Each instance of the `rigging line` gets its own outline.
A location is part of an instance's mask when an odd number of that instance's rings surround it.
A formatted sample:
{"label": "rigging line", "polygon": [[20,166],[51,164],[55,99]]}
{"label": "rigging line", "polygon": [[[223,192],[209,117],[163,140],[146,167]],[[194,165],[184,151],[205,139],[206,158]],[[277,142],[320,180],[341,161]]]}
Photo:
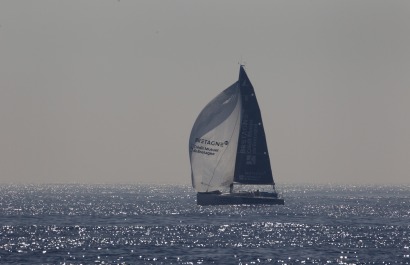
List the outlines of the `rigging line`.
{"label": "rigging line", "polygon": [[[209,181],[207,187],[208,185],[207,192],[208,192],[209,187],[211,187],[210,183],[211,183],[215,175],[216,168],[218,167],[221,160],[224,155],[224,154],[227,149],[227,148],[222,152],[221,156],[216,165],[214,168],[211,179]],[[237,127],[239,118],[243,115],[241,114],[242,115],[238,115],[238,116],[235,123],[234,130],[233,128],[232,133],[229,139],[229,143],[231,143],[231,140],[235,131],[236,127]],[[242,100],[240,91],[239,89],[238,98],[239,103],[240,102],[242,108]],[[237,85],[239,88],[239,83]]]}

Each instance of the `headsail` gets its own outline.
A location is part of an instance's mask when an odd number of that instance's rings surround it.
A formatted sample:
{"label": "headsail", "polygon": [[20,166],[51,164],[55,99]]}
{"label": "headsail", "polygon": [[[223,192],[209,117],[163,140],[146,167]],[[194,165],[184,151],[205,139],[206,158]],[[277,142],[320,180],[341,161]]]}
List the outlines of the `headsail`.
{"label": "headsail", "polygon": [[191,132],[189,143],[189,149],[193,187],[199,192],[207,192],[221,190],[229,186],[233,181],[240,122],[241,120],[241,106],[240,91],[238,82],[236,82],[226,89],[210,102],[201,112],[196,120]]}
{"label": "headsail", "polygon": [[236,161],[234,181],[243,184],[270,184],[274,185],[271,168],[270,161],[260,109],[257,101],[254,89],[242,65],[240,68],[239,81],[238,80],[241,96],[242,104],[242,114],[238,147]]}

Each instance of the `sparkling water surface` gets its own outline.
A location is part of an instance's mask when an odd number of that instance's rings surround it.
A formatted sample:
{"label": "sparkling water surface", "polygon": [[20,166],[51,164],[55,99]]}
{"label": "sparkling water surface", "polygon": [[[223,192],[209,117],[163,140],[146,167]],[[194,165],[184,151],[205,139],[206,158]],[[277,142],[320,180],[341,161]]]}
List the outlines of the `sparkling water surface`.
{"label": "sparkling water surface", "polygon": [[285,199],[285,206],[196,206],[196,195],[190,186],[141,185],[0,185],[0,264],[7,264],[410,264],[410,186],[325,186],[287,185],[280,187]]}

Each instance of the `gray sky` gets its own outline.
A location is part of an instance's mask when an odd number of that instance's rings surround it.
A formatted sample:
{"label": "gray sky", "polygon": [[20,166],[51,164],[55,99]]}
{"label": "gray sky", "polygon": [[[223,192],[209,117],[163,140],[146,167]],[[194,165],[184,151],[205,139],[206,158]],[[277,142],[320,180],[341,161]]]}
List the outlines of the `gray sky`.
{"label": "gray sky", "polygon": [[276,183],[328,183],[387,184],[410,184],[410,1],[358,1],[237,1],[132,1],[128,0],[62,1],[34,1],[2,0],[0,4],[0,183],[63,183],[67,182],[102,183],[190,183],[190,168],[188,154],[188,139],[192,125],[200,111],[214,96],[237,80],[240,60],[246,62],[247,72],[255,88],[262,112]]}

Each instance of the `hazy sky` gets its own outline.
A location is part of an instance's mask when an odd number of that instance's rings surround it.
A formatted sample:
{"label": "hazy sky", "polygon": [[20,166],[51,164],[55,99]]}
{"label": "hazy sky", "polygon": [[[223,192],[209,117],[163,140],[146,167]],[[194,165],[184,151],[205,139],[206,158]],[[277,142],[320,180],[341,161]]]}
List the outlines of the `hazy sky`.
{"label": "hazy sky", "polygon": [[240,1],[236,0],[212,1],[133,1],[129,0],[61,1],[35,1],[1,0],[0,5],[0,183],[73,183],[190,183],[190,169],[188,153],[188,139],[192,125],[202,108],[216,95],[238,79],[239,61],[246,62],[247,72],[255,88],[262,112],[276,184],[287,183],[334,183],[385,184],[410,183],[410,1],[345,0],[341,1]]}

